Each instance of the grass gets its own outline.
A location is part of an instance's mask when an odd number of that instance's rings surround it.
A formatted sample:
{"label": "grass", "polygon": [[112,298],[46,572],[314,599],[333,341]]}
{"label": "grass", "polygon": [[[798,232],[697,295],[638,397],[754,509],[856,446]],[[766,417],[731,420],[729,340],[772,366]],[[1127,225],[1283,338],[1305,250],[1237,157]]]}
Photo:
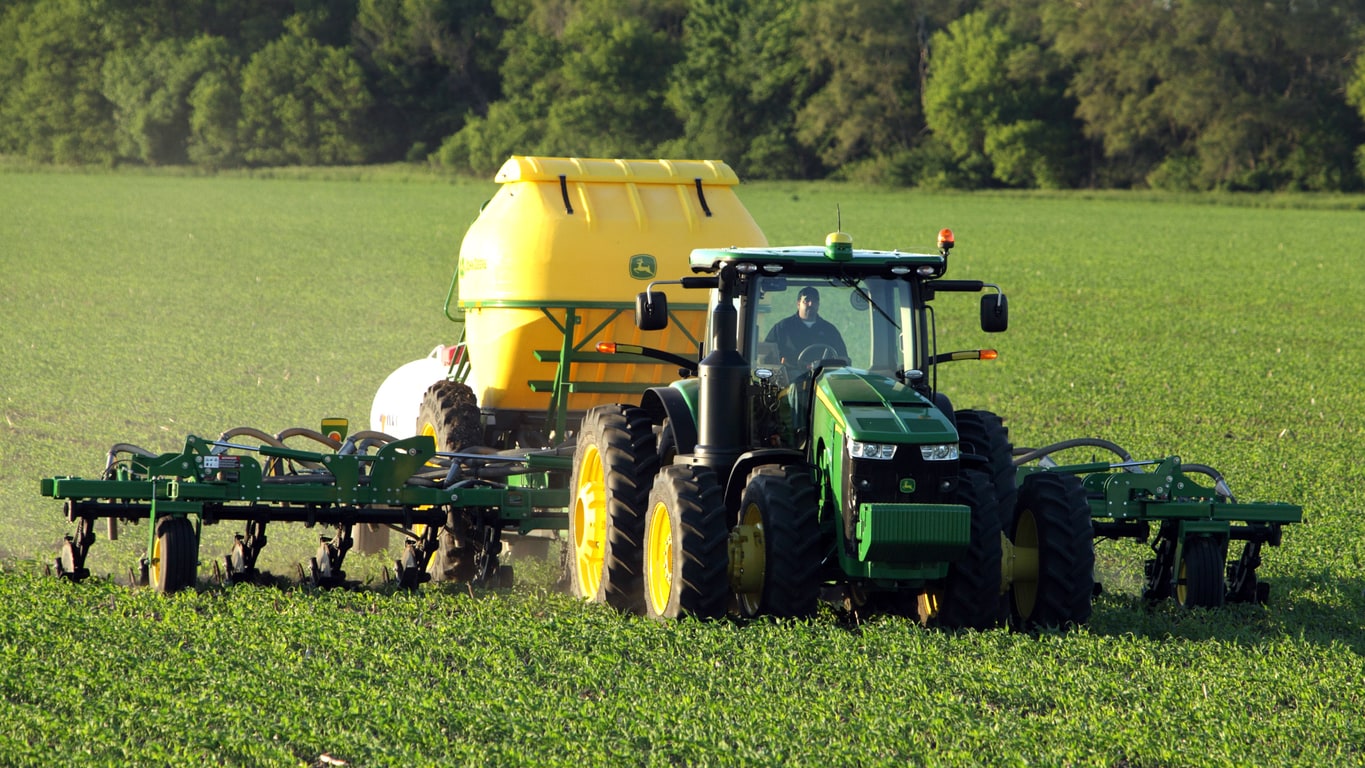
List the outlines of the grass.
{"label": "grass", "polygon": [[[533,764],[1039,764],[1128,765],[1353,764],[1365,761],[1365,481],[1357,461],[1365,442],[1361,322],[1358,200],[1214,201],[1130,195],[935,195],[828,184],[747,184],[739,193],[773,242],[819,242],[834,223],[836,204],[857,246],[928,250],[944,225],[958,234],[950,276],[999,283],[1012,300],[1012,330],[999,337],[978,334],[972,298],[943,297],[938,326],[948,347],[996,346],[1000,360],[945,366],[940,381],[959,407],[988,407],[1005,415],[1016,445],[1037,445],[1079,435],[1108,437],[1143,458],[1175,454],[1222,469],[1240,498],[1301,502],[1307,518],[1266,554],[1262,572],[1274,585],[1271,606],[1192,611],[1140,605],[1141,545],[1100,542],[1102,594],[1089,628],[1066,635],[930,632],[891,618],[862,623],[828,609],[810,623],[650,623],[551,593],[547,568],[513,591],[428,587],[410,596],[377,584],[382,558],[346,564],[373,583],[361,592],[216,587],[168,598],[114,584],[146,547],[142,527],[94,546],[91,565],[99,577],[75,586],[39,574],[70,526],[37,488],[41,476],[97,475],[113,442],[176,450],[187,432],[210,435],[243,423],[274,431],[340,414],[364,426],[373,392],[389,371],[454,335],[440,311],[462,233],[494,185],[397,174],[281,178],[10,172],[0,173],[0,341],[0,718],[0,765],[321,764],[324,756],[354,765]],[[287,574],[316,547],[317,530],[280,525],[262,556],[267,568]],[[232,529],[205,528],[204,559],[226,552]]]}

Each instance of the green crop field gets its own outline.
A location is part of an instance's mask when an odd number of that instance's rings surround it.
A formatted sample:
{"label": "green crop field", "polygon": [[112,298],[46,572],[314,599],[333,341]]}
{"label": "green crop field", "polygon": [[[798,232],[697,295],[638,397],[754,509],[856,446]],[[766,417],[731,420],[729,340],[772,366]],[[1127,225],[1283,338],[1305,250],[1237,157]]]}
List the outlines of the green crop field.
{"label": "green crop field", "polygon": [[[383,557],[348,558],[347,569],[370,583],[360,591],[216,586],[210,565],[231,543],[231,523],[204,528],[200,590],[166,597],[124,584],[147,539],[142,525],[92,548],[93,579],[76,586],[42,574],[70,526],[38,486],[43,476],[97,476],[113,443],[178,451],[185,437],[247,424],[274,432],[340,415],[365,428],[374,391],[390,371],[456,335],[442,311],[461,236],[495,185],[392,171],[219,176],[10,172],[0,176],[0,640],[0,765],[910,765],[1344,765],[1365,763],[1365,305],[1361,199],[1164,197],[1141,195],[932,194],[823,184],[747,184],[738,192],[774,244],[819,242],[841,217],[856,246],[929,250],[940,227],[957,233],[949,276],[999,283],[1011,300],[1011,331],[987,338],[975,329],[975,300],[945,295],[937,304],[941,345],[998,348],[999,360],[945,365],[939,381],[958,407],[986,407],[1004,415],[1016,446],[1090,435],[1116,441],[1141,459],[1175,455],[1221,469],[1239,498],[1296,502],[1306,510],[1259,572],[1274,585],[1270,605],[1190,611],[1140,600],[1144,546],[1099,541],[1098,574],[1105,586],[1089,626],[1066,634],[945,633],[887,617],[864,621],[827,607],[811,622],[655,623],[554,594],[552,566],[518,567],[525,584],[506,591],[428,585],[409,595],[382,583]],[[262,565],[286,577],[314,551],[319,529],[275,526]]]}

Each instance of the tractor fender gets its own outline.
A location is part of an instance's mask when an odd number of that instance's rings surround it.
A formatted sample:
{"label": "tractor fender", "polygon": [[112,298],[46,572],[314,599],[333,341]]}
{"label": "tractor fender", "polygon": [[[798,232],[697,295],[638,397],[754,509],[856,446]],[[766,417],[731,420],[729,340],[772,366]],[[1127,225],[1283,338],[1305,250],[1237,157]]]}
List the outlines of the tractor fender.
{"label": "tractor fender", "polygon": [[649,388],[642,396],[641,405],[649,414],[653,424],[661,424],[667,418],[672,427],[677,454],[689,454],[694,451],[698,437],[695,415],[692,404],[679,388],[673,386]]}
{"label": "tractor fender", "polygon": [[765,448],[746,452],[740,455],[731,470],[725,486],[725,507],[731,519],[727,522],[732,527],[738,522],[740,515],[740,501],[750,472],[757,467],[768,465],[787,465],[807,463],[804,453],[798,450],[782,448]]}

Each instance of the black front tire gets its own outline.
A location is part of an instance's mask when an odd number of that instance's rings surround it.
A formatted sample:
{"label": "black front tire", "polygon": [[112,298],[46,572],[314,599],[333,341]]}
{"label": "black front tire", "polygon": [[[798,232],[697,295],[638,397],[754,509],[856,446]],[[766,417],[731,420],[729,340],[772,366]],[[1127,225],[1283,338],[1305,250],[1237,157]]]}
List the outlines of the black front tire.
{"label": "black front tire", "polygon": [[474,393],[467,385],[444,379],[432,385],[424,394],[416,425],[417,434],[433,435],[439,452],[456,452],[482,443],[483,433],[480,414]]}
{"label": "black front tire", "polygon": [[[483,443],[483,429],[475,395],[466,384],[444,379],[432,385],[425,393],[416,424],[417,434],[433,436],[437,452],[459,452]],[[428,572],[434,581],[473,582],[480,576],[476,563],[481,560],[481,553],[470,537],[469,525],[465,524],[456,531],[445,525],[438,533],[436,549],[430,561]],[[364,550],[382,551],[388,544],[388,529],[380,525],[365,531],[362,537]],[[456,520],[456,526],[461,526],[464,520]],[[496,552],[490,556],[496,560]],[[370,528],[363,525],[359,529]]]}
{"label": "black front tire", "polygon": [[1016,580],[1011,589],[1012,616],[1017,627],[1027,630],[1083,624],[1090,619],[1094,589],[1093,524],[1081,482],[1076,476],[1050,473],[1036,473],[1028,476],[1020,487],[1015,517],[1010,536],[1014,546],[1036,550],[1037,569],[1036,580]]}
{"label": "black front tire", "polygon": [[644,600],[647,615],[660,621],[685,617],[718,618],[725,614],[729,602],[727,528],[722,489],[713,470],[698,465],[676,464],[664,468],[655,476],[645,513]]}
{"label": "black front tire", "polygon": [[1000,591],[1001,577],[1001,528],[993,484],[989,476],[981,470],[964,469],[959,477],[957,502],[971,508],[971,536],[968,550],[962,557],[951,563],[938,598],[938,607],[934,623],[944,628],[985,630],[1001,626],[1004,618]]}
{"label": "black front tire", "polygon": [[[730,563],[732,585],[747,584],[735,589],[741,616],[807,617],[815,613],[819,594],[816,572],[819,564],[819,545],[818,498],[808,465],[767,465],[751,470],[741,497],[739,521],[751,543],[740,550],[762,558],[756,563]],[[757,573],[738,573],[740,566],[757,569]]]}
{"label": "black front tire", "polygon": [[499,567],[499,558],[502,548],[500,540],[489,540],[486,530],[481,531],[466,512],[460,511],[437,531],[436,544],[427,571],[436,582],[484,583]]}

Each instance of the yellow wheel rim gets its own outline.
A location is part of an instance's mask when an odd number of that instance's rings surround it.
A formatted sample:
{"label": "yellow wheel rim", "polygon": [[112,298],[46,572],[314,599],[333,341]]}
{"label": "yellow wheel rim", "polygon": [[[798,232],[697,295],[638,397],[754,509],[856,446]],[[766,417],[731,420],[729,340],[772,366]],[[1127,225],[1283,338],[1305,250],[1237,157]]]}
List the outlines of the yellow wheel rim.
{"label": "yellow wheel rim", "polygon": [[[439,438],[436,437],[436,431],[435,426],[428,422],[424,422],[420,431],[420,435],[433,437],[436,441],[436,445],[438,452],[440,449]],[[414,524],[412,528],[414,535],[419,539],[425,535],[427,526],[424,524]],[[429,505],[420,507],[417,509],[426,510],[431,508]],[[428,462],[426,466],[434,466],[434,464]]]}
{"label": "yellow wheel rim", "polygon": [[1178,571],[1178,575],[1176,589],[1176,596],[1178,604],[1182,606],[1186,606],[1188,601],[1187,576],[1187,566],[1186,559],[1182,553]]}
{"label": "yellow wheel rim", "polygon": [[156,536],[154,540],[152,551],[149,563],[149,581],[151,586],[158,587],[163,583],[162,574],[162,536]]}
{"label": "yellow wheel rim", "polygon": [[596,446],[587,446],[581,463],[570,524],[570,533],[574,554],[574,565],[581,597],[593,598],[597,593],[601,584],[606,544],[606,499],[605,478],[602,457]]}
{"label": "yellow wheel rim", "polygon": [[917,596],[916,605],[916,617],[919,623],[923,625],[928,625],[930,621],[937,616],[939,609],[938,595],[933,592],[922,592]]}
{"label": "yellow wheel rim", "polygon": [[742,573],[732,573],[731,582],[744,615],[755,616],[759,612],[764,588],[766,565],[763,538],[762,514],[758,504],[751,503],[745,508],[734,538],[736,550],[731,558],[731,568],[742,568]]}
{"label": "yellow wheel rim", "polygon": [[669,603],[672,591],[674,569],[672,531],[671,520],[667,506],[662,503],[656,503],[649,512],[650,517],[647,521],[648,534],[646,543],[644,571],[646,594],[654,614],[663,616]]}
{"label": "yellow wheel rim", "polygon": [[1020,511],[1013,542],[1015,552],[1016,562],[1029,562],[1032,566],[1031,573],[1029,568],[1019,568],[1014,575],[1013,588],[1014,603],[1018,615],[1025,619],[1031,617],[1036,606],[1038,586],[1038,552],[1039,544],[1036,520],[1031,510],[1025,509]]}

